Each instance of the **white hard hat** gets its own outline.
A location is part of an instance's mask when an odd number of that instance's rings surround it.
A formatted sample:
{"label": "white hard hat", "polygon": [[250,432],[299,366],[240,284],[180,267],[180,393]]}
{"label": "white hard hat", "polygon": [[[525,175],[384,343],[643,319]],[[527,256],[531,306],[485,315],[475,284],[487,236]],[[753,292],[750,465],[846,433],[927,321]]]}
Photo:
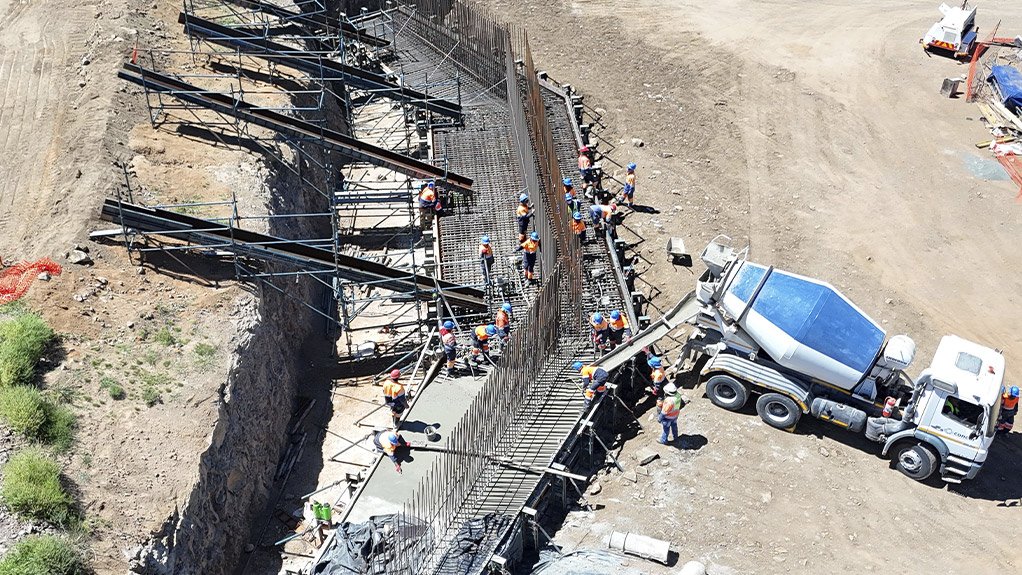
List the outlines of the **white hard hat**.
{"label": "white hard hat", "polygon": [[677,392],[677,387],[672,383],[668,383],[663,388],[665,393],[669,394],[673,394]]}

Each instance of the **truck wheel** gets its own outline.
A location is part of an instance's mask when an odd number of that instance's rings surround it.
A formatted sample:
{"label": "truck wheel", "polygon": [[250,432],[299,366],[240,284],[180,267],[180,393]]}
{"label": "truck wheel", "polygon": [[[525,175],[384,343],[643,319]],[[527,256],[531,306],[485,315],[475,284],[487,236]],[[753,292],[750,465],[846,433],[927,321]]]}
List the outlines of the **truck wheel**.
{"label": "truck wheel", "polygon": [[920,444],[914,444],[906,442],[899,445],[894,454],[897,469],[910,478],[918,481],[922,481],[930,477],[937,468],[937,458],[932,450]]}
{"label": "truck wheel", "polygon": [[738,380],[730,376],[718,374],[713,376],[706,381],[706,392],[712,403],[727,410],[736,411],[742,408],[747,403],[749,392],[746,386]]}
{"label": "truck wheel", "polygon": [[757,412],[767,424],[779,429],[787,430],[795,427],[801,416],[801,411],[795,402],[785,395],[774,393],[768,393],[760,396],[756,403]]}

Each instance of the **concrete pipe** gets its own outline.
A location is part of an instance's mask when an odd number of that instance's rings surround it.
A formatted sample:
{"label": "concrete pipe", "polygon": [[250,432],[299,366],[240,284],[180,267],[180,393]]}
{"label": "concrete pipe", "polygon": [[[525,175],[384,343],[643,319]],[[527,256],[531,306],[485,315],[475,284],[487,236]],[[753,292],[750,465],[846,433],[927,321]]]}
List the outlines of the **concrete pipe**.
{"label": "concrete pipe", "polygon": [[611,533],[608,548],[667,564],[670,546],[669,542],[631,533],[614,532]]}

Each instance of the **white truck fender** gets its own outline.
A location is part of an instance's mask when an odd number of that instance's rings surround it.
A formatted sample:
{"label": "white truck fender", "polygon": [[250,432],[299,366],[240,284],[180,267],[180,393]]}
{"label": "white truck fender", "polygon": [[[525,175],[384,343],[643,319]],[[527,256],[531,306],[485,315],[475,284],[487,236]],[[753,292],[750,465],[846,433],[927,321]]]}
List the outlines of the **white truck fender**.
{"label": "white truck fender", "polygon": [[894,434],[889,437],[882,448],[881,455],[887,456],[892,446],[902,440],[909,438],[913,438],[930,445],[938,452],[941,462],[946,461],[949,451],[945,443],[940,439],[927,433],[919,432],[917,428],[910,428]]}

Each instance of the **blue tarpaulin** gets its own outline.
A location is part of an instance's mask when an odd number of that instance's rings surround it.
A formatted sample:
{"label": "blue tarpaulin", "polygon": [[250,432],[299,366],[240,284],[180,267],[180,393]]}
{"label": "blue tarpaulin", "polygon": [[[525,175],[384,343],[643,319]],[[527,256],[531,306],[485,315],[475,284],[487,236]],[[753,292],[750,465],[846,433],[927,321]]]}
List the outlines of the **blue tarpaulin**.
{"label": "blue tarpaulin", "polygon": [[1000,91],[1002,102],[1009,110],[1015,110],[1022,107],[1022,72],[1011,66],[999,65],[1001,66],[993,66],[991,74],[988,80],[994,82]]}

